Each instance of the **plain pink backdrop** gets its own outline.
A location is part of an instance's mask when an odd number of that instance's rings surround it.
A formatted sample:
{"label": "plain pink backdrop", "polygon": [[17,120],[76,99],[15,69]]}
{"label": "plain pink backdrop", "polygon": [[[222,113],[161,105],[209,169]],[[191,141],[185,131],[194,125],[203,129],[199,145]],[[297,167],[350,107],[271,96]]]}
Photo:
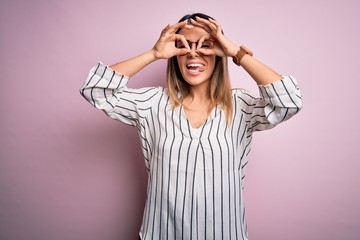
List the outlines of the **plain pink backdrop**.
{"label": "plain pink backdrop", "polygon": [[[305,101],[304,109],[294,118],[272,130],[255,134],[246,180],[245,197],[250,238],[254,240],[301,240],[305,239],[350,240],[360,239],[360,144],[359,106],[360,32],[359,1],[342,0],[269,1],[264,0],[180,1],[159,0],[149,1],[81,1],[69,0],[49,1],[1,0],[0,5],[0,62],[1,70],[0,107],[1,113],[0,138],[0,240],[94,240],[137,239],[146,193],[146,175],[136,130],[106,117],[101,111],[97,111],[80,96],[79,89],[91,67],[99,61],[109,64],[131,57],[151,48],[165,25],[175,22],[185,14],[199,11],[209,14],[221,22],[226,35],[235,42],[246,45],[254,51],[256,57],[283,74],[292,74],[298,79]],[[149,66],[131,80],[130,87],[164,85],[166,61],[160,61]],[[243,87],[257,92],[255,84],[243,70],[231,64],[230,68],[233,87]]]}

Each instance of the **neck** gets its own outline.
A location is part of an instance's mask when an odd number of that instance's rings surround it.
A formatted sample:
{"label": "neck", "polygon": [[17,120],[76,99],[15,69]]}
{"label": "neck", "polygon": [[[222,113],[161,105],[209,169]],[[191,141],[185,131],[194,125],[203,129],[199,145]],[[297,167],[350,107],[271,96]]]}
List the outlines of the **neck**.
{"label": "neck", "polygon": [[188,109],[191,110],[195,110],[200,108],[205,110],[207,107],[209,112],[211,108],[211,104],[207,86],[193,86],[191,89],[191,94],[186,97],[183,102],[183,106]]}
{"label": "neck", "polygon": [[209,102],[210,98],[208,90],[208,85],[204,84],[197,86],[193,86],[191,89],[191,97],[193,101],[200,102]]}

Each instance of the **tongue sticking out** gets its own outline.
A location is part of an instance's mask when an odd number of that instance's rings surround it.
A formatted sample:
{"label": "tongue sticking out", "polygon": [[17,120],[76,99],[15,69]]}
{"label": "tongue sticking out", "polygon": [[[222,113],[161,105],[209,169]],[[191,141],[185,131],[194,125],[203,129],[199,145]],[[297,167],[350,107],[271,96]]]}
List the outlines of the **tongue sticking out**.
{"label": "tongue sticking out", "polygon": [[190,65],[187,67],[190,72],[197,73],[203,72],[205,70],[205,66],[196,64],[197,65]]}
{"label": "tongue sticking out", "polygon": [[201,72],[205,70],[205,67],[203,66],[199,67],[190,67],[189,69],[194,71],[198,71]]}

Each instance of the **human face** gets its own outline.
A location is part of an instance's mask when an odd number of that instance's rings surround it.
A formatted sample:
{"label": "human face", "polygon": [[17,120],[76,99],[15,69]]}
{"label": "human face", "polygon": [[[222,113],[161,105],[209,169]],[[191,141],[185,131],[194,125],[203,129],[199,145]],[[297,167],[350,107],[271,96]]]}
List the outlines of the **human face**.
{"label": "human face", "polygon": [[[203,86],[207,86],[212,75],[215,65],[215,55],[204,55],[198,52],[196,49],[199,40],[205,35],[209,35],[205,30],[199,27],[194,26],[190,29],[184,28],[180,30],[179,34],[184,35],[186,39],[189,43],[191,50],[187,55],[177,56],[177,59],[181,73],[186,82],[192,87]],[[209,40],[204,42],[202,46],[207,48],[213,46]],[[178,47],[184,47],[182,43],[178,42]]]}

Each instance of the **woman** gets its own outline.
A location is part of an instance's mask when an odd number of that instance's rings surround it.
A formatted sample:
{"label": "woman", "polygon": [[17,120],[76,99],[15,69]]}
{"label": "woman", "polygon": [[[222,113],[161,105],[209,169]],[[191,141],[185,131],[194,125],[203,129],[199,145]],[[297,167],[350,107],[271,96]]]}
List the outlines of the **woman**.
{"label": "woman", "polygon": [[[295,78],[288,76],[282,76],[251,56],[252,52],[243,46],[239,47],[224,36],[220,24],[209,16],[199,13],[185,16],[177,23],[166,27],[152,49],[131,59],[108,66],[99,63],[91,70],[87,79],[81,90],[82,95],[97,108],[102,109],[110,117],[138,128],[148,174],[148,190],[142,225],[139,235],[141,239],[248,239],[242,190],[247,162],[247,156],[251,148],[252,136],[253,131],[269,129],[297,113],[302,107],[301,97]],[[136,89],[130,89],[126,87],[129,78],[146,66],[159,59],[168,59],[167,76],[167,89],[159,87]],[[250,74],[259,87],[261,97],[257,97],[243,90],[231,90],[227,62],[228,56]]]}

